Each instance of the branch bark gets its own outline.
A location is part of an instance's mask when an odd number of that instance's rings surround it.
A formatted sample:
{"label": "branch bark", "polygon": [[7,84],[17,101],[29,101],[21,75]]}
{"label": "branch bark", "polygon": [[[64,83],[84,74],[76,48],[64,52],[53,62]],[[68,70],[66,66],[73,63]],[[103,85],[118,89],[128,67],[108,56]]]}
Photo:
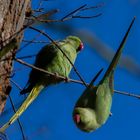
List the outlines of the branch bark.
{"label": "branch bark", "polygon": [[[9,81],[11,70],[12,72],[13,58],[15,55],[23,35],[23,32],[17,35],[16,38],[13,38],[17,41],[11,45],[15,45],[16,46],[11,48],[7,51],[4,51],[6,47],[10,47],[6,45],[9,44],[9,41],[4,42],[4,40],[8,39],[11,36],[16,32],[20,30],[23,26],[25,18],[26,12],[30,7],[30,0],[0,0],[0,51],[2,55],[1,57],[0,55],[0,59],[5,59],[10,57],[10,59],[8,59],[5,61],[0,61],[0,76],[1,74],[0,81],[0,113],[3,111],[6,101],[7,98],[10,93],[11,89],[10,80]],[[7,73],[6,75],[2,75],[3,74],[3,73]]]}

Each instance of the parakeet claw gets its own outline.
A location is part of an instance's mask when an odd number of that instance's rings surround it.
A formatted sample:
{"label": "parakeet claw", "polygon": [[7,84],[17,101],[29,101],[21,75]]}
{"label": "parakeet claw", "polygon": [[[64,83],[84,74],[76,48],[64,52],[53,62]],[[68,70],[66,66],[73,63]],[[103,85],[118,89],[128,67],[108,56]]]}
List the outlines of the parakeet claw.
{"label": "parakeet claw", "polygon": [[55,72],[54,75],[54,77],[53,77],[56,81],[60,79],[59,76],[59,74]]}
{"label": "parakeet claw", "polygon": [[65,82],[69,82],[69,77],[65,77]]}
{"label": "parakeet claw", "polygon": [[53,74],[57,77],[58,77],[58,73],[56,72]]}

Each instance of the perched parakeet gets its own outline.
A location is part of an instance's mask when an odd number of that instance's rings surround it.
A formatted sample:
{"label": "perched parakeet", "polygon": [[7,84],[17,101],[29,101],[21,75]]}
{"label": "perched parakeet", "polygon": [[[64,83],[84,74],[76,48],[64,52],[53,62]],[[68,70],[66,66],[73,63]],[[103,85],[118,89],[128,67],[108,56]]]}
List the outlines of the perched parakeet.
{"label": "perched parakeet", "polygon": [[82,130],[82,131],[89,132],[93,131],[102,126],[107,120],[109,116],[111,108],[113,92],[114,88],[114,80],[113,75],[114,77],[114,71],[118,62],[124,46],[129,33],[132,26],[134,22],[135,18],[134,18],[131,23],[115,55],[107,70],[104,75],[102,79],[96,87],[93,86],[93,81],[95,80],[92,80],[90,84],[83,93],[78,100],[74,108],[73,115],[73,117],[74,121],[78,128]]}
{"label": "perched parakeet", "polygon": [[[58,46],[56,46],[53,44],[49,44],[41,49],[36,58],[35,65],[36,67],[41,68],[53,73],[56,73],[56,75],[65,76],[63,77],[68,77],[70,72],[72,68],[72,66],[68,60],[64,55],[58,48]],[[23,103],[21,106],[17,111],[6,124],[1,127],[0,130],[2,132],[18,118],[26,109],[33,101],[36,98],[43,88],[48,86],[54,84],[58,83],[62,81],[62,79],[56,78],[54,77],[41,72],[34,69],[32,69],[29,77],[28,84],[26,84],[29,86],[20,93],[23,94],[27,92],[31,92],[30,93],[27,98]],[[61,49],[70,60],[74,65],[74,63],[78,52],[80,52],[83,48],[83,44],[79,38],[75,36],[68,36],[65,40],[57,42],[57,43]]]}

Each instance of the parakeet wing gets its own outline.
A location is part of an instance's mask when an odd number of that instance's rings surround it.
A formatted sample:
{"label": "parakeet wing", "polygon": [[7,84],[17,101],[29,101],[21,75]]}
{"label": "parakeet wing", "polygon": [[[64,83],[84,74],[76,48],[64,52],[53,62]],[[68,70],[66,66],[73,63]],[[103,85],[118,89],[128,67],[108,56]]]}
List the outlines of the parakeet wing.
{"label": "parakeet wing", "polygon": [[[47,68],[48,63],[49,65],[53,59],[56,55],[57,51],[57,47],[55,45],[51,44],[50,44],[46,46],[41,49],[36,58],[35,64],[34,64],[36,67],[44,69],[46,66]],[[29,81],[29,83],[33,83],[34,81],[36,82],[39,77],[41,72],[38,71],[34,69],[33,68],[30,74]],[[46,56],[48,57],[43,57]]]}
{"label": "parakeet wing", "polygon": [[[56,46],[52,44],[48,44],[50,45],[47,45],[41,49],[36,58],[35,64],[34,64],[36,67],[44,69],[48,64],[50,64],[54,57],[56,56],[57,50]],[[32,69],[29,76],[29,79],[25,87],[21,92],[21,94],[23,94],[27,92],[30,92],[32,88],[33,88],[36,83],[36,82],[40,80],[40,76],[41,72],[34,69]],[[43,57],[46,56],[48,57]]]}

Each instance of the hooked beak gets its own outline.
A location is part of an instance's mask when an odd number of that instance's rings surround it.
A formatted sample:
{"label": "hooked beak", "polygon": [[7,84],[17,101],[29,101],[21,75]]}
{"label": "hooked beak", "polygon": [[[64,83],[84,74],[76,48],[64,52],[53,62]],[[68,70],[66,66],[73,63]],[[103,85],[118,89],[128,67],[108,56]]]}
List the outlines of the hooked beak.
{"label": "hooked beak", "polygon": [[77,50],[77,52],[81,51],[84,47],[83,43],[81,42]]}
{"label": "hooked beak", "polygon": [[75,119],[73,120],[77,123],[76,124],[80,123],[80,121],[81,119],[79,114],[75,114],[73,118]]}

